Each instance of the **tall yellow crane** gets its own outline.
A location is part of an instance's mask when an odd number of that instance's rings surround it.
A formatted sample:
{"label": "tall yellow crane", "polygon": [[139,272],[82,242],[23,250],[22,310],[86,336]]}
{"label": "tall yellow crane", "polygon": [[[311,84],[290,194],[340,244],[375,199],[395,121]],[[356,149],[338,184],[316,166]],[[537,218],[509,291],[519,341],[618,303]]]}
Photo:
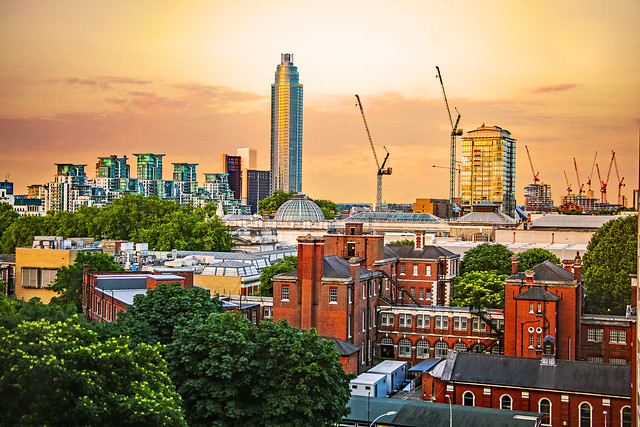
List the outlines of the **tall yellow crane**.
{"label": "tall yellow crane", "polygon": [[458,115],[455,123],[453,122],[441,74],[438,66],[436,66],[437,74],[442,90],[446,109],[451,128],[450,157],[450,168],[449,203],[449,217],[453,218],[453,207],[455,196],[455,184],[456,162],[456,136],[463,135],[463,130],[458,128],[458,126],[461,116],[456,107],[456,112]]}
{"label": "tall yellow crane", "polygon": [[390,175],[392,172],[392,168],[385,168],[386,163],[389,157],[389,153],[384,146],[382,147],[386,150],[386,155],[381,165],[380,165],[370,133],[359,95],[356,94],[355,96],[361,113],[367,135],[373,154],[377,169],[377,185],[376,206],[376,210],[379,210],[382,204],[382,175]]}

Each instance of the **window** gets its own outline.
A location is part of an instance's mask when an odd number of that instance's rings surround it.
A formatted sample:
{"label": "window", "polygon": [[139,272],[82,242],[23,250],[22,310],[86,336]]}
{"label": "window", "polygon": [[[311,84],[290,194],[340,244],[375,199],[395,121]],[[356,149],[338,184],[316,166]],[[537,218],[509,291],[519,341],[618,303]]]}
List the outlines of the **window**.
{"label": "window", "polygon": [[626,344],[626,330],[623,330],[613,329],[609,331],[609,335],[610,343]]}
{"label": "window", "polygon": [[376,325],[376,315],[375,310],[373,310],[369,313],[371,313],[371,322],[370,322],[373,327],[377,326]]}
{"label": "window", "polygon": [[252,310],[252,317],[251,321],[253,324],[257,324],[257,310]]}
{"label": "window", "polygon": [[46,288],[48,288],[55,280],[57,276],[57,270],[55,269],[42,269],[42,276],[41,287]]}
{"label": "window", "polygon": [[362,314],[362,332],[366,331],[365,330],[365,324],[366,320],[365,316],[365,312],[363,309]]}
{"label": "window", "polygon": [[413,265],[413,276],[417,276],[418,274],[418,267],[420,266],[416,265]]}
{"label": "window", "polygon": [[22,267],[21,270],[21,283],[22,287],[29,288],[37,288],[39,284],[39,277],[38,270],[40,269],[34,268],[26,268]]}
{"label": "window", "polygon": [[381,313],[380,316],[380,325],[383,326],[393,326],[394,324],[394,314],[392,313]]}
{"label": "window", "polygon": [[289,299],[289,286],[287,285],[283,285],[281,289],[281,299],[284,301],[288,301]]}
{"label": "window", "polygon": [[629,406],[628,406],[621,408],[621,423],[622,427],[631,427],[631,410]]}
{"label": "window", "polygon": [[430,328],[430,316],[428,315],[423,314],[419,314],[417,315],[416,316],[416,324],[417,328],[428,329]]}
{"label": "window", "polygon": [[389,282],[388,278],[385,278],[385,290],[388,291],[389,289]]}
{"label": "window", "polygon": [[424,290],[425,289],[421,288],[419,290],[419,299],[422,300],[424,299]]}
{"label": "window", "polygon": [[542,305],[543,304],[539,303],[537,305],[537,313],[542,313]]}
{"label": "window", "polygon": [[467,329],[467,319],[466,317],[458,316],[454,316],[453,321],[453,329],[456,330],[461,330],[466,331]]}
{"label": "window", "polygon": [[366,299],[366,283],[363,283],[362,286],[362,298],[365,299]]}
{"label": "window", "polygon": [[472,345],[470,349],[470,352],[477,353],[483,353],[485,350],[485,345],[481,343],[477,343],[473,345]]}
{"label": "window", "polygon": [[365,362],[365,356],[366,358],[365,351],[365,346],[364,341],[361,346],[361,363],[364,364]]}
{"label": "window", "polygon": [[462,342],[456,342],[454,345],[454,350],[458,352],[467,352],[468,350],[466,345]]}
{"label": "window", "polygon": [[542,413],[543,415],[541,422],[541,425],[546,426],[551,426],[551,403],[549,399],[544,398],[539,400],[538,407],[538,412]]}
{"label": "window", "polygon": [[427,289],[426,291],[425,289],[425,300],[431,300],[431,290]]}
{"label": "window", "polygon": [[411,357],[411,342],[406,338],[402,338],[398,343],[398,353],[399,357]]}
{"label": "window", "polygon": [[486,331],[486,324],[483,319],[482,319],[478,317],[474,317],[472,323],[472,329],[475,331]]}
{"label": "window", "polygon": [[336,288],[330,288],[329,293],[329,302],[332,304],[337,304],[338,296],[338,289]]}
{"label": "window", "polygon": [[442,340],[438,340],[440,341],[436,342],[434,348],[435,348],[435,352],[434,356],[437,357],[447,357],[449,350],[449,348],[446,342]]}
{"label": "window", "polygon": [[351,334],[352,328],[352,320],[350,315],[347,315],[347,327],[348,337],[351,338],[352,336],[352,332]]}
{"label": "window", "polygon": [[352,288],[348,288],[348,304],[352,304],[353,294],[353,290]]}
{"label": "window", "polygon": [[398,317],[398,326],[401,327],[405,327],[410,328],[412,325],[412,315],[410,314],[399,314]]}
{"label": "window", "polygon": [[354,257],[355,255],[355,242],[348,242],[347,245],[347,256],[350,257]]}
{"label": "window", "polygon": [[264,318],[267,319],[271,319],[273,315],[273,307],[269,306],[265,306],[264,308],[263,306]]}
{"label": "window", "polygon": [[588,362],[603,363],[604,361],[603,357],[597,356],[591,356],[587,357],[587,359]]}
{"label": "window", "polygon": [[475,397],[473,393],[470,391],[465,391],[467,392],[463,393],[463,405],[466,406],[474,406],[475,401]]}
{"label": "window", "polygon": [[609,358],[609,363],[612,364],[616,364],[623,365],[627,364],[627,363],[626,359],[622,358]]}
{"label": "window", "polygon": [[533,349],[533,334],[529,334],[529,349]]}
{"label": "window", "polygon": [[410,288],[410,292],[411,296],[415,298],[416,292],[415,288],[411,287],[413,288]]}
{"label": "window", "polygon": [[424,359],[429,358],[429,344],[427,340],[422,339],[417,342],[416,347],[417,353],[417,357],[420,358]]}
{"label": "window", "polygon": [[430,276],[431,274],[431,266],[429,265],[427,265],[425,269],[425,274],[426,276]]}
{"label": "window", "polygon": [[435,329],[448,329],[448,316],[440,315],[436,315],[435,318]]}
{"label": "window", "polygon": [[590,341],[602,342],[603,341],[604,333],[603,329],[599,328],[588,328],[587,331],[587,340]]}
{"label": "window", "polygon": [[400,273],[401,275],[405,275],[406,268],[405,264],[401,264],[400,267]]}
{"label": "window", "polygon": [[591,427],[591,418],[592,408],[590,404],[586,402],[584,402],[580,404],[579,409],[579,414],[580,418],[579,427]]}
{"label": "window", "polygon": [[511,396],[507,395],[503,395],[500,399],[500,409],[509,410],[513,409],[512,408],[512,400]]}
{"label": "window", "polygon": [[538,349],[542,349],[541,340],[541,335],[537,335],[536,338],[536,348]]}
{"label": "window", "polygon": [[100,315],[101,313],[101,303],[100,298],[96,297],[96,305],[97,314]]}
{"label": "window", "polygon": [[534,313],[534,303],[532,302],[530,303],[529,304],[529,313],[532,314]]}

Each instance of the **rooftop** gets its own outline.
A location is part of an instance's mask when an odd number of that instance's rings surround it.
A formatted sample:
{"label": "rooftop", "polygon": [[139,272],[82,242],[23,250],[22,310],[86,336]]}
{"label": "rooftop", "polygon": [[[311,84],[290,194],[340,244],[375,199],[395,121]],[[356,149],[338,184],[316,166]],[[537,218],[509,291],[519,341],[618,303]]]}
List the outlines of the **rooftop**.
{"label": "rooftop", "polygon": [[440,218],[428,213],[404,213],[382,212],[360,212],[345,219],[345,221],[356,221],[379,222],[413,222],[422,223],[426,222],[435,223],[443,222]]}
{"label": "rooftop", "polygon": [[[575,278],[573,273],[565,269],[560,266],[549,261],[544,261],[543,263],[539,264],[532,268],[534,273],[533,280],[538,281],[568,282],[573,282]],[[506,280],[525,280],[526,278],[525,272],[518,272],[518,273],[507,278]]]}

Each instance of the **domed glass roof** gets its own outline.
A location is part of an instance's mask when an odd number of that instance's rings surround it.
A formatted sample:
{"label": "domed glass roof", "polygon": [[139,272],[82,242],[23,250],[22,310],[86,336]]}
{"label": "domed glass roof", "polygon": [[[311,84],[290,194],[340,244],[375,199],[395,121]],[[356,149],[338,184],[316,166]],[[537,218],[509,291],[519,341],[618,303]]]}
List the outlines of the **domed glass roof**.
{"label": "domed glass roof", "polygon": [[325,220],[322,210],[304,194],[298,193],[289,200],[281,205],[278,209],[275,216],[275,221],[312,221],[316,222]]}

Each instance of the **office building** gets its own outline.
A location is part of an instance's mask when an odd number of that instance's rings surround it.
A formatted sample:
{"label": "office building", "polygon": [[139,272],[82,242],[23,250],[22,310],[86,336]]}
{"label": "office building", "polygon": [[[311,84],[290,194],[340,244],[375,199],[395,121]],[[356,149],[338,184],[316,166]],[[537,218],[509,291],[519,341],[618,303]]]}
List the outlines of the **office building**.
{"label": "office building", "polygon": [[242,203],[248,204],[247,196],[248,198],[248,182],[247,171],[250,169],[257,170],[257,150],[248,148],[241,148],[237,150],[237,156],[241,157],[242,182],[241,199]]}
{"label": "office building", "polygon": [[500,209],[513,218],[515,214],[515,184],[516,162],[516,140],[512,138],[510,132],[497,126],[483,126],[468,132],[466,137],[462,137],[461,190],[461,199],[462,207],[465,212],[470,212],[473,205],[488,202],[498,204]]}
{"label": "office building", "polygon": [[260,201],[268,197],[269,197],[270,185],[270,178],[271,176],[270,171],[264,171],[248,169],[247,172],[247,195],[246,204],[251,207],[251,213],[254,214],[258,212],[258,206]]}
{"label": "office building", "polygon": [[299,82],[298,68],[293,65],[293,54],[281,54],[281,62],[277,67],[275,75],[275,82],[272,86],[271,107],[271,192],[278,190],[288,192],[292,190],[296,192],[302,192],[302,148],[303,116],[303,87]]}
{"label": "office building", "polygon": [[225,154],[220,154],[220,165],[221,173],[226,174],[229,187],[233,193],[233,198],[240,200],[242,197],[242,160],[241,156],[236,156]]}

